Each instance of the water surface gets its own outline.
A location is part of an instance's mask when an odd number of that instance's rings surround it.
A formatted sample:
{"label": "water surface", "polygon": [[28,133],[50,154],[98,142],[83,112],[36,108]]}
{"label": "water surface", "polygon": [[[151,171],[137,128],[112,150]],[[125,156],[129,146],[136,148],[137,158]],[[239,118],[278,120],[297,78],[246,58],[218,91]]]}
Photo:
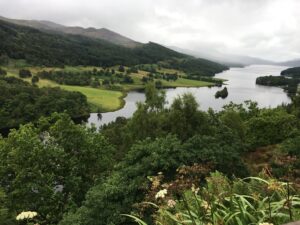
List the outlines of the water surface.
{"label": "water surface", "polygon": [[[195,97],[200,106],[200,109],[205,110],[209,108],[216,110],[221,110],[224,105],[230,103],[231,101],[235,103],[242,103],[247,100],[250,100],[258,102],[259,107],[275,107],[284,103],[290,103],[290,99],[285,92],[281,88],[256,85],[255,81],[258,76],[273,75],[280,75],[280,72],[287,68],[282,66],[260,65],[254,65],[241,68],[231,68],[231,69],[218,74],[214,77],[219,78],[226,79],[226,86],[228,90],[228,97],[225,99],[216,99],[214,96],[217,91],[223,89],[223,87],[218,87],[184,88],[166,89],[166,97],[169,104],[172,102],[175,97],[184,93],[192,93]],[[88,120],[88,124],[94,123],[98,128],[102,125],[113,121],[120,116],[128,118],[132,116],[136,109],[136,102],[142,102],[146,99],[144,93],[140,92],[129,92],[125,99],[126,103],[122,109],[114,112],[102,113],[102,119],[98,119],[97,113],[92,113]]]}

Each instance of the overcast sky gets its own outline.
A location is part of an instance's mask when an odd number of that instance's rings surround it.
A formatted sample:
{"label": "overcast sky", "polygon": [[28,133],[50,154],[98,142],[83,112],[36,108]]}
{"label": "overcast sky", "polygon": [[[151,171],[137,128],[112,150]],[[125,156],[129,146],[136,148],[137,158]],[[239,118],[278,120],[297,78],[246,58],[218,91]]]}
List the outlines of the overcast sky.
{"label": "overcast sky", "polygon": [[138,41],[143,42],[151,41],[170,46],[175,46],[192,50],[212,49],[227,53],[255,56],[277,61],[300,58],[300,0],[0,0],[0,15],[11,18],[48,20],[66,25],[74,25],[87,27],[108,28]]}

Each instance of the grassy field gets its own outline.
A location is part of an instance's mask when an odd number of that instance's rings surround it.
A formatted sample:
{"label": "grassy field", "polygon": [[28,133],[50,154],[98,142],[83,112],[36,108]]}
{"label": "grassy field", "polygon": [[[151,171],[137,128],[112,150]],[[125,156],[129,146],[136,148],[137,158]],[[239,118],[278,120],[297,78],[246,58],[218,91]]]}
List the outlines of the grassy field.
{"label": "grassy field", "polygon": [[[76,91],[80,92],[86,96],[92,112],[103,112],[114,111],[122,108],[125,103],[123,99],[127,92],[139,89],[143,89],[145,86],[141,79],[145,76],[147,76],[149,72],[141,70],[139,70],[138,73],[131,73],[130,75],[134,82],[133,84],[115,84],[114,86],[119,88],[115,90],[110,90],[103,86],[99,88],[65,85],[61,85],[53,81],[42,79],[36,84],[40,87],[59,87],[65,90],[70,91]],[[8,66],[3,68],[8,71],[8,76],[13,76],[18,77],[18,73],[21,68],[25,68],[30,70],[33,75],[40,71],[44,70],[48,71],[53,70],[62,70],[71,72],[75,72],[79,73],[85,71],[90,71],[95,68],[98,70],[103,69],[99,67],[67,66],[63,68],[33,67],[28,66],[24,61],[20,60],[21,61],[12,61]],[[185,79],[186,74],[181,71],[176,70],[172,69],[161,68],[157,71],[164,73],[177,73],[180,77],[175,81],[170,81],[159,79],[161,81],[164,88],[169,87],[198,87],[211,86],[214,84],[208,82],[193,80]],[[118,65],[109,69],[113,68],[118,72]],[[31,83],[31,77],[23,80],[25,80]],[[100,81],[107,78],[99,78]],[[126,66],[125,69],[129,69]],[[158,79],[155,79],[156,82]]]}
{"label": "grassy field", "polygon": [[214,84],[212,83],[203,81],[193,80],[186,79],[182,78],[179,78],[175,81],[168,81],[162,80],[163,87],[164,86],[171,87],[199,87],[210,86]]}
{"label": "grassy field", "polygon": [[60,85],[54,82],[47,80],[40,80],[37,84],[41,87],[59,87],[65,90],[70,91],[76,91],[80,92],[86,96],[91,107],[92,112],[99,112],[97,111],[103,112],[114,111],[123,107],[124,103],[123,96],[124,98],[125,94],[119,91],[114,91],[102,89],[98,89],[89,87],[74,86],[64,85]]}

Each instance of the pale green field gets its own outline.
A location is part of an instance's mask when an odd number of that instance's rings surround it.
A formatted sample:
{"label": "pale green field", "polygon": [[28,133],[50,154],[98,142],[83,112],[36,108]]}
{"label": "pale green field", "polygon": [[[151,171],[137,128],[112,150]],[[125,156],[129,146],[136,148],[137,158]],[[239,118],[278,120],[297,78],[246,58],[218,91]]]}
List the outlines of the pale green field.
{"label": "pale green field", "polygon": [[98,111],[98,109],[102,112],[114,111],[121,108],[124,104],[124,100],[123,99],[124,95],[122,92],[118,91],[114,91],[102,89],[98,89],[89,87],[75,86],[64,85],[60,85],[54,82],[47,80],[41,80],[37,83],[41,87],[59,87],[65,90],[70,91],[76,91],[80,92],[86,96],[89,104],[91,105],[91,109],[93,113]]}
{"label": "pale green field", "polygon": [[182,78],[179,78],[175,81],[170,81],[162,80],[162,82],[163,86],[172,87],[199,87],[210,86],[214,84],[212,83],[203,81],[193,80],[186,79]]}

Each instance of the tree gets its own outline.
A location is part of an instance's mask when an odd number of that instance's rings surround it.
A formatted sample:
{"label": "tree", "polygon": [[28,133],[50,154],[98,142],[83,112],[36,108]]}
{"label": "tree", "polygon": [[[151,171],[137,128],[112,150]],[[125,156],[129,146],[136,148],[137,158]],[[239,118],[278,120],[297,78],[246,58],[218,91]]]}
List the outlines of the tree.
{"label": "tree", "polygon": [[100,83],[98,79],[93,79],[93,80],[90,85],[92,86],[90,87],[96,88],[100,86]]}
{"label": "tree", "polygon": [[107,79],[105,79],[102,81],[102,85],[110,85],[110,81]]}
{"label": "tree", "polygon": [[28,78],[32,77],[32,75],[30,71],[30,70],[25,69],[21,69],[19,72],[20,79],[21,78]]}
{"label": "tree", "polygon": [[297,120],[295,116],[286,112],[281,108],[273,110],[267,109],[261,111],[259,115],[255,117],[251,117],[245,124],[246,128],[246,140],[250,148],[253,149],[257,147],[263,146],[280,143],[281,141],[294,135],[297,130]]}
{"label": "tree", "polygon": [[123,65],[120,65],[118,71],[122,73],[125,72],[125,69]]}
{"label": "tree", "polygon": [[219,98],[222,97],[220,98],[225,99],[228,95],[228,91],[226,87],[224,87],[221,91],[217,91],[215,95],[215,98]]}
{"label": "tree", "polygon": [[245,135],[245,126],[243,121],[239,113],[233,110],[226,110],[224,111],[223,111],[220,117],[221,121],[228,127],[234,131],[241,139],[244,139]]}
{"label": "tree", "polygon": [[89,114],[89,107],[86,96],[85,96],[79,92],[71,92],[63,90],[59,88],[39,88],[28,83],[18,78],[6,76],[7,77],[0,77],[0,129],[8,129],[17,127],[21,124],[24,124],[28,122],[35,122],[42,116],[47,116],[54,112],[66,112],[73,118],[86,118]]}
{"label": "tree", "polygon": [[162,82],[160,80],[156,80],[158,81],[155,81],[155,87],[158,89],[162,88],[163,86]]}
{"label": "tree", "polygon": [[93,130],[80,125],[75,125],[66,114],[55,114],[50,118],[42,118],[39,122],[37,128],[32,124],[21,126],[19,130],[15,130],[10,133],[7,139],[0,139],[0,184],[4,189],[7,196],[8,204],[8,208],[10,212],[31,210],[38,211],[40,220],[38,224],[56,224],[61,218],[64,213],[77,206],[80,206],[88,189],[107,171],[111,168],[112,164],[109,160],[114,151],[108,142],[104,139],[102,135]]}
{"label": "tree", "polygon": [[150,110],[155,111],[157,111],[162,110],[166,102],[165,96],[165,92],[162,90],[158,90],[153,83],[151,83],[146,86],[145,91],[146,101],[145,101]]}
{"label": "tree", "polygon": [[9,61],[9,57],[8,56],[4,54],[5,55],[1,54],[0,57],[0,65],[7,65]]}
{"label": "tree", "polygon": [[128,75],[125,75],[123,79],[123,83],[131,84],[134,83],[134,80],[132,79],[133,78]]}
{"label": "tree", "polygon": [[6,70],[5,70],[0,67],[0,76],[4,76],[8,74],[7,73]]}
{"label": "tree", "polygon": [[39,77],[37,76],[33,76],[31,80],[32,84],[37,84],[35,83],[39,82]]}
{"label": "tree", "polygon": [[144,191],[149,183],[147,176],[153,175],[160,171],[165,172],[172,171],[176,169],[180,163],[184,154],[181,150],[179,141],[174,136],[168,136],[168,137],[155,140],[148,139],[136,143],[130,150],[122,162],[117,167],[118,169],[108,177],[105,181],[98,184],[89,191],[84,205],[73,214],[71,213],[67,215],[59,225],[71,225],[75,224],[86,225],[93,224],[97,225],[118,224],[129,224],[125,222],[126,218],[120,214],[125,213],[129,213],[133,204],[142,200]]}
{"label": "tree", "polygon": [[209,128],[207,115],[205,113],[198,110],[198,103],[193,95],[188,93],[181,96],[175,98],[170,108],[168,119],[168,123],[170,128],[170,133],[177,134],[180,139],[185,140],[191,137],[197,133],[206,134],[210,132],[210,128]]}

